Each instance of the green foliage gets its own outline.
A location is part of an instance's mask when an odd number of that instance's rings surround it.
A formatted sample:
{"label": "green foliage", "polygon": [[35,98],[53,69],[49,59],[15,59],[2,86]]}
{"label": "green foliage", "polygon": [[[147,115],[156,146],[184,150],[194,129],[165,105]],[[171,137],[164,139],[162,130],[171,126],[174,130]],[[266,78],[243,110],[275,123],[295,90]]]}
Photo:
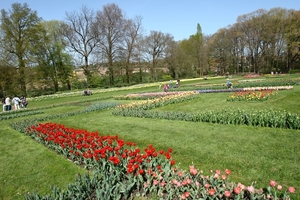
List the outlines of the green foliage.
{"label": "green foliage", "polygon": [[300,73],[300,69],[291,69],[290,72],[290,74],[295,74]]}
{"label": "green foliage", "polygon": [[172,79],[173,78],[169,75],[163,75],[162,77],[164,81],[168,81]]}
{"label": "green foliage", "polygon": [[19,111],[13,111],[2,113],[1,113],[0,117],[0,121],[3,120],[13,119],[26,116],[35,115],[43,113],[43,111],[39,110],[27,110],[23,109]]}
{"label": "green foliage", "polygon": [[[28,55],[30,55],[38,49],[34,48],[42,45],[43,41],[40,41],[40,35],[41,31],[39,24],[41,20],[38,16],[36,12],[30,9],[27,3],[22,4],[18,3],[14,3],[11,7],[10,11],[1,10],[1,27],[3,35],[3,49],[13,58],[14,56],[18,58],[17,60],[12,59],[14,62],[14,66],[18,66],[18,73],[17,79],[22,92],[26,97],[26,79],[30,79],[27,75],[25,70],[26,66],[26,60]],[[22,27],[20,28],[16,28],[13,30],[11,29],[15,27]]]}

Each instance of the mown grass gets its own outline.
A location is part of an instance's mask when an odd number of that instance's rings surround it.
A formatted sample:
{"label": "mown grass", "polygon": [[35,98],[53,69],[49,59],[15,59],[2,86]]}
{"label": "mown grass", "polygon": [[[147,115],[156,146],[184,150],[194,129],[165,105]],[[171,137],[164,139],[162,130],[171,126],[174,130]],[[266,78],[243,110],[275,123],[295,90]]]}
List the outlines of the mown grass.
{"label": "mown grass", "polygon": [[[117,135],[127,141],[136,142],[141,149],[152,143],[158,149],[164,149],[173,148],[173,157],[182,169],[186,169],[193,164],[197,168],[201,169],[207,174],[216,169],[224,170],[228,168],[232,171],[231,180],[237,182],[241,182],[245,184],[250,184],[254,181],[258,181],[258,187],[264,187],[268,185],[270,180],[275,180],[284,186],[295,186],[297,193],[291,197],[300,200],[300,143],[299,130],[295,130],[212,124],[208,123],[198,123],[188,122],[113,116],[110,109],[59,119],[55,119],[51,122],[62,123],[69,127],[98,131],[102,135]],[[23,195],[27,192],[38,191],[42,194],[50,194],[50,185],[57,185],[64,188],[73,181],[78,173],[85,173],[86,171],[76,166],[62,157],[11,128],[9,123],[30,118],[35,118],[82,109],[82,106],[63,106],[43,110],[45,114],[8,120],[0,122],[0,199],[23,199]],[[227,93],[202,94],[200,99],[160,108],[158,109],[164,111],[179,111],[194,112],[206,109],[210,110],[231,107],[246,109],[268,109],[285,110],[300,114],[300,104],[299,100],[300,86],[295,86],[291,91],[279,91],[278,95],[266,101],[260,102],[226,102]],[[134,93],[157,91],[157,86],[146,88],[136,89],[129,91],[119,91],[96,94],[86,97],[81,96],[75,97],[68,97],[30,102],[29,107],[41,107],[49,105],[83,100],[88,98],[92,99]],[[220,83],[225,82],[223,77],[205,81],[211,83]],[[181,84],[204,84],[203,80],[183,82]]]}
{"label": "mown grass", "polygon": [[24,199],[24,193],[29,192],[38,191],[45,194],[51,192],[50,186],[57,185],[61,187],[66,187],[68,183],[73,182],[78,173],[84,173],[85,171],[67,160],[61,156],[59,156],[54,152],[37,143],[30,138],[14,130],[12,130],[7,122],[1,122],[0,133],[0,148],[1,152],[0,157],[0,199],[6,200],[11,199]]}

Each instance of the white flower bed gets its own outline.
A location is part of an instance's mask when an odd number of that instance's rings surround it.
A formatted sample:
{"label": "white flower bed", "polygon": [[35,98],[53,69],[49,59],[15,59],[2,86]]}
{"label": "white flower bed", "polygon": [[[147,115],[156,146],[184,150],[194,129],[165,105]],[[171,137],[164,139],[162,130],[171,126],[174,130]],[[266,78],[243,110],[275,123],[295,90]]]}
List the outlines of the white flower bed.
{"label": "white flower bed", "polygon": [[244,91],[248,91],[259,90],[288,90],[293,88],[293,86],[271,86],[269,87],[255,87],[243,88]]}

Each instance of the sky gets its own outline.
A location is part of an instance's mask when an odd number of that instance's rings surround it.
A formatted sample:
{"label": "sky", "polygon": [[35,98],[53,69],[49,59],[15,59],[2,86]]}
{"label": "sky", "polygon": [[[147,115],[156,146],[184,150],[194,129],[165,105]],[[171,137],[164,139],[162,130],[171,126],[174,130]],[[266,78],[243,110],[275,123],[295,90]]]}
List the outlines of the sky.
{"label": "sky", "polygon": [[237,22],[237,17],[242,15],[251,13],[259,9],[269,10],[277,7],[288,9],[300,10],[300,0],[253,0],[249,1],[241,0],[159,0],[116,0],[112,1],[106,0],[0,0],[0,8],[9,11],[13,3],[27,3],[30,9],[37,12],[38,16],[46,20],[60,20],[64,21],[66,16],[66,12],[79,12],[83,5],[96,11],[102,10],[103,6],[112,3],[117,4],[121,10],[125,13],[127,18],[133,18],[136,16],[141,16],[145,36],[152,31],[160,31],[164,33],[168,33],[173,36],[175,41],[186,39],[197,32],[197,24],[199,23],[202,29],[203,34],[208,35],[216,33],[219,29],[224,28]]}

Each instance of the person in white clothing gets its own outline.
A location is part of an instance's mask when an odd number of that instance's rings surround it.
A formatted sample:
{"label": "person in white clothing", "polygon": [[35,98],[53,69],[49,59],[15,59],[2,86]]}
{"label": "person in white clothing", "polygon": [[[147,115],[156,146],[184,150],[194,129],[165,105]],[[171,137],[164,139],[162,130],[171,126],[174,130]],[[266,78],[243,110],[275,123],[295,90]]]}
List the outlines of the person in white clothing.
{"label": "person in white clothing", "polygon": [[11,109],[11,100],[9,96],[7,96],[5,100],[6,110],[6,111],[10,111]]}
{"label": "person in white clothing", "polygon": [[21,101],[19,97],[15,96],[12,100],[12,101],[14,105],[15,110],[21,109],[20,108],[20,103]]}

